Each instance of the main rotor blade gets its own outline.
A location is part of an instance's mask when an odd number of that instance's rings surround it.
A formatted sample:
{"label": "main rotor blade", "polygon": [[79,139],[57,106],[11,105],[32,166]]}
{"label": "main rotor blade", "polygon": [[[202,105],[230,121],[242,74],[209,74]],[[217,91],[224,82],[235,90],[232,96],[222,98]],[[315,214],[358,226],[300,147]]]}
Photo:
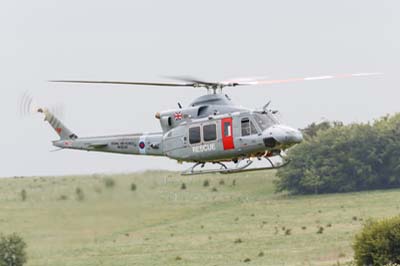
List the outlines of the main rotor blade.
{"label": "main rotor blade", "polygon": [[167,76],[165,77],[174,80],[182,81],[197,84],[205,84],[207,85],[218,84],[218,82],[211,82],[202,80],[189,76]]}
{"label": "main rotor blade", "polygon": [[245,79],[243,78],[235,80],[230,80],[219,82],[210,82],[204,81],[189,77],[170,77],[172,78],[183,81],[188,83],[176,83],[154,82],[136,82],[114,81],[104,81],[82,80],[52,80],[49,82],[73,83],[96,84],[105,84],[128,85],[160,86],[177,87],[203,87],[209,89],[216,89],[218,88],[229,87],[251,85],[266,85],[287,83],[291,83],[303,81],[323,80],[330,79],[346,78],[355,77],[369,76],[382,75],[382,73],[356,73],[354,74],[330,75],[310,77],[300,78],[280,79],[272,80],[261,78],[251,78]]}
{"label": "main rotor blade", "polygon": [[192,83],[173,83],[153,82],[134,82],[114,81],[103,81],[83,80],[50,80],[50,82],[65,83],[69,83],[98,84],[105,84],[126,85],[134,85],[155,86],[160,86],[179,87],[193,87],[196,85]]}
{"label": "main rotor blade", "polygon": [[347,74],[333,75],[317,76],[313,77],[295,78],[286,79],[268,80],[256,80],[241,82],[240,81],[238,85],[267,85],[274,84],[291,83],[305,81],[325,80],[328,79],[335,79],[346,78],[355,77],[372,76],[381,75],[384,73],[380,73],[376,72],[377,73],[363,73]]}

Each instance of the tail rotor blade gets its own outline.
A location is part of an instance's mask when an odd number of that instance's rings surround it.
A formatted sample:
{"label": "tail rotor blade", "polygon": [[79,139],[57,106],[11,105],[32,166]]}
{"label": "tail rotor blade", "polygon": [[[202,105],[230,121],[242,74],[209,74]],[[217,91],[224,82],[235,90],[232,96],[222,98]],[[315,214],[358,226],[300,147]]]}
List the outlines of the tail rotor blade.
{"label": "tail rotor blade", "polygon": [[26,91],[21,96],[19,100],[18,106],[18,110],[20,117],[25,117],[30,115],[36,112],[37,108],[38,105],[36,103],[33,97]]}
{"label": "tail rotor blade", "polygon": [[20,98],[19,97],[18,108],[19,116],[22,117],[30,116],[31,115],[42,112],[45,110],[49,111],[57,116],[62,118],[64,115],[64,105],[60,104],[61,103],[54,104],[50,106],[47,108],[42,108],[31,95],[30,93],[26,91],[22,94]]}

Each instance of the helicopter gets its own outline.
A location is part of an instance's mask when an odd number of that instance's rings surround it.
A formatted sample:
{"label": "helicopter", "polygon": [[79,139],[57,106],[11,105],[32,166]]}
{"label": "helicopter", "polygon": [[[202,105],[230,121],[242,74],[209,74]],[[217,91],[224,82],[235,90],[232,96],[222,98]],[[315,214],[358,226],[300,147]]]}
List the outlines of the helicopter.
{"label": "helicopter", "polygon": [[[242,79],[212,82],[189,77],[174,77],[178,82],[135,82],[113,81],[73,80],[51,80],[51,82],[121,85],[184,87],[204,88],[208,93],[195,99],[185,108],[178,102],[178,108],[155,113],[155,118],[159,120],[161,128],[161,132],[102,136],[94,137],[80,137],[68,128],[47,108],[37,108],[36,111],[44,115],[44,119],[48,122],[60,138],[51,143],[60,149],[67,149],[135,155],[164,156],[182,163],[187,162],[194,164],[189,168],[183,171],[181,175],[191,175],[211,173],[229,174],[234,173],[275,169],[285,166],[289,161],[284,151],[303,141],[303,137],[301,131],[281,123],[277,115],[278,111],[269,109],[270,101],[259,109],[242,108],[234,104],[228,95],[223,93],[224,88],[251,85],[264,85],[329,79],[377,75],[381,73],[355,73],[357,74],[330,75],[311,77],[273,80],[265,79]],[[263,165],[258,167],[251,166],[256,160],[261,161]],[[207,164],[212,165],[211,169],[203,167]],[[272,158],[279,158],[277,162]]]}

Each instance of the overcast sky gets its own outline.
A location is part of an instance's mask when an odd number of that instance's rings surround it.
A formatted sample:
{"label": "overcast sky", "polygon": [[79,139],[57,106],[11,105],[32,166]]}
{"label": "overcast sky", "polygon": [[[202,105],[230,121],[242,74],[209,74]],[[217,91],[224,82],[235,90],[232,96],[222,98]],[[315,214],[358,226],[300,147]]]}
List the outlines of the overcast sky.
{"label": "overcast sky", "polygon": [[0,176],[39,175],[61,175],[77,173],[98,173],[127,172],[148,169],[181,169],[185,168],[170,159],[72,151],[49,152],[53,149],[50,141],[58,138],[39,115],[20,118],[18,112],[18,99],[23,92],[28,91],[42,104],[48,106],[61,103],[64,107],[64,123],[80,136],[159,131],[159,121],[154,118],[155,112],[176,107],[177,100],[186,105],[194,98],[205,93],[202,89],[56,84],[47,83],[48,79],[79,79],[159,81],[165,76],[189,75],[205,79],[218,80],[234,77],[267,76],[273,79],[331,74],[366,72],[384,72],[385,76],[265,86],[229,88],[225,90],[237,104],[248,107],[259,107],[272,99],[272,107],[281,111],[285,123],[297,128],[325,119],[348,122],[365,122],[400,111],[400,74],[400,1],[365,0],[241,1],[224,0],[180,1],[102,1],[98,0],[72,1],[37,0],[33,1],[1,1],[0,6],[0,114],[1,124],[0,153],[1,159]]}

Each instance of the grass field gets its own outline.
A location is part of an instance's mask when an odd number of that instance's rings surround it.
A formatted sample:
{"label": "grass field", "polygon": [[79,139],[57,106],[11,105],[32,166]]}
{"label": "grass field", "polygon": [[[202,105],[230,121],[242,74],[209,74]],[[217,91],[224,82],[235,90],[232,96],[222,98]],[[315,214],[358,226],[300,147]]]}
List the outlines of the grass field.
{"label": "grass field", "polygon": [[[41,177],[0,179],[0,233],[18,232],[28,243],[28,265],[108,265],[266,265],[335,265],[352,259],[351,245],[353,237],[367,218],[392,216],[399,213],[400,199],[400,190],[381,191],[315,196],[289,196],[282,194],[275,194],[273,184],[274,172],[230,175],[218,175],[183,177],[173,172],[147,172],[142,173],[108,176],[116,182],[106,186],[103,175],[60,177]],[[26,200],[22,201],[20,192],[26,190]],[[76,191],[78,187],[83,192],[79,201]],[[136,192],[131,190],[131,183],[137,184]],[[207,187],[202,186],[206,178],[211,184]],[[182,183],[186,183],[186,190],[181,189]]]}

